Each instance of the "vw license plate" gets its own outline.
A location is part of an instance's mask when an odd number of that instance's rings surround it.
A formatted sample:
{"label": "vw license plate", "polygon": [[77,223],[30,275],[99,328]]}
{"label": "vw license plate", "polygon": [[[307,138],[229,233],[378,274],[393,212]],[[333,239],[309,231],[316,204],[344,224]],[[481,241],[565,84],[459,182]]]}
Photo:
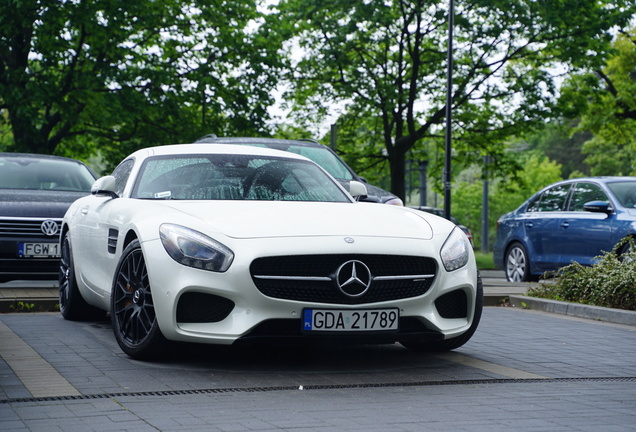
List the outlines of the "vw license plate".
{"label": "vw license plate", "polygon": [[37,258],[47,258],[51,257],[55,258],[60,257],[59,247],[59,243],[28,243],[24,242],[18,244],[18,257]]}
{"label": "vw license plate", "polygon": [[303,315],[303,331],[312,332],[353,332],[376,331],[394,331],[398,330],[399,316],[399,310],[396,308],[388,309],[371,309],[351,310],[329,309],[305,309]]}

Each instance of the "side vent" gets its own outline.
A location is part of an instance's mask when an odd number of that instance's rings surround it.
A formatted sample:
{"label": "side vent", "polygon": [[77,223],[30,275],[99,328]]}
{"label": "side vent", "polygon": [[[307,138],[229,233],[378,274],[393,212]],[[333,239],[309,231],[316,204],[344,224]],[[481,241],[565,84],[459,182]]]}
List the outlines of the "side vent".
{"label": "side vent", "polygon": [[114,229],[109,229],[108,234],[108,252],[112,254],[116,253],[117,242],[118,236],[118,230]]}

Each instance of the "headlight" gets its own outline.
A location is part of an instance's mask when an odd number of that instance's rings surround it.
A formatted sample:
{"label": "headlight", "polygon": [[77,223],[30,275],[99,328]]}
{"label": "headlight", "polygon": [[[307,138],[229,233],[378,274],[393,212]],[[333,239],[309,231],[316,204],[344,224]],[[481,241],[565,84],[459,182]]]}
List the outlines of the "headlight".
{"label": "headlight", "polygon": [[455,227],[445,242],[441,249],[440,255],[445,269],[450,272],[465,266],[468,262],[470,245],[466,236],[460,229]]}
{"label": "headlight", "polygon": [[234,256],[233,252],[224,245],[197,231],[182,226],[171,224],[162,224],[159,229],[162,243],[166,251],[174,260],[183,265],[205,270],[220,272],[225,272],[230,266],[233,260]]}

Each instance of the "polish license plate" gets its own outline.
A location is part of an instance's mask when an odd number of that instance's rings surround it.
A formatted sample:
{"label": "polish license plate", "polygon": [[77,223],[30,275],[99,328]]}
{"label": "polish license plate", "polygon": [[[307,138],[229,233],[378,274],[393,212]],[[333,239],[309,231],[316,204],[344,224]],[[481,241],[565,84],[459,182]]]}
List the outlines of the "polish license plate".
{"label": "polish license plate", "polygon": [[310,332],[335,332],[398,331],[399,311],[397,308],[387,308],[385,309],[365,309],[353,310],[331,309],[305,309],[303,312],[303,331]]}
{"label": "polish license plate", "polygon": [[59,243],[34,243],[22,242],[18,244],[18,256],[28,258],[55,258],[60,257]]}

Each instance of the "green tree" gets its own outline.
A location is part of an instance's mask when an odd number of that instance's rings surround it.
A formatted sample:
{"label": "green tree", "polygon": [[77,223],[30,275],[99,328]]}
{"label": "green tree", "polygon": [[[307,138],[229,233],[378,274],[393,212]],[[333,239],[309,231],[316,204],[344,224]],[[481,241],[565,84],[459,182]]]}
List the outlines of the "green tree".
{"label": "green tree", "polygon": [[[511,176],[494,180],[489,186],[489,244],[493,246],[496,233],[496,222],[500,216],[515,209],[534,194],[544,187],[562,179],[561,172],[563,166],[537,151],[528,151],[516,156],[522,169]],[[471,229],[476,247],[480,247],[482,240],[481,226],[482,210],[482,199],[483,183],[476,178],[470,181],[455,182],[453,186],[452,214],[460,221]]]}
{"label": "green tree", "polygon": [[581,151],[587,156],[585,161],[590,167],[592,175],[636,175],[636,167],[633,162],[636,156],[636,29],[620,33],[613,44],[614,51],[604,66],[571,76],[563,86],[560,103],[565,113],[572,119],[580,115],[581,121],[575,130],[594,134],[584,144]]}
{"label": "green tree", "polygon": [[36,1],[0,0],[0,130],[10,125],[13,141],[3,144],[11,150],[44,153],[69,153],[86,156],[98,149],[108,158],[117,158],[129,150],[146,145],[192,140],[206,133],[224,134],[239,131],[251,134],[265,133],[266,108],[272,101],[268,91],[276,84],[275,70],[278,66],[276,38],[260,27],[263,21],[255,0],[165,0],[124,2],[117,0],[75,1]]}
{"label": "green tree", "polygon": [[586,154],[583,153],[583,147],[585,142],[592,138],[592,134],[588,131],[575,131],[576,127],[576,122],[568,121],[563,122],[553,122],[546,124],[545,128],[540,129],[533,133],[527,135],[528,149],[538,151],[562,166],[562,174],[564,178],[570,178],[571,175],[579,176],[584,175],[590,175],[590,169],[586,162]]}
{"label": "green tree", "polygon": [[[439,144],[443,143],[446,96],[446,52],[448,29],[447,3],[430,0],[282,0],[269,20],[285,37],[297,42],[305,54],[290,68],[288,77],[298,113],[305,118],[310,110],[317,116],[326,113],[326,102],[345,103],[347,115],[359,119],[370,119],[368,139],[382,145],[390,166],[392,191],[404,199],[405,159],[418,143],[434,140]],[[632,0],[543,0],[474,0],[458,3],[455,22],[454,80],[452,94],[454,158],[468,165],[481,160],[486,153],[494,157],[493,171],[510,169],[502,144],[508,136],[516,135],[554,113],[552,66],[563,63],[577,67],[601,61],[610,45],[610,28],[625,27],[636,7]]]}

